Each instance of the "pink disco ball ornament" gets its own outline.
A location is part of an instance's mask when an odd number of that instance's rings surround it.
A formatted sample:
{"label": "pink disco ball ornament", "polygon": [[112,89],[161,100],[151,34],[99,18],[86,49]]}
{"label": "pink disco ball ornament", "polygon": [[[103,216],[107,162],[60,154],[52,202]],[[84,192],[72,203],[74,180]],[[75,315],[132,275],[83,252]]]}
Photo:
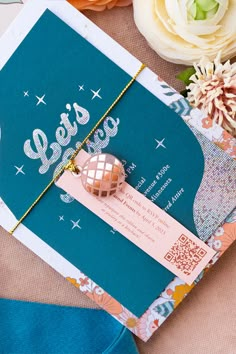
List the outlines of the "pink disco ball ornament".
{"label": "pink disco ball ornament", "polygon": [[81,178],[83,186],[85,190],[94,195],[100,197],[106,197],[110,196],[114,194],[121,189],[122,184],[125,180],[125,173],[124,168],[120,160],[119,160],[114,156],[109,154],[102,153],[93,156],[87,160],[81,172]]}

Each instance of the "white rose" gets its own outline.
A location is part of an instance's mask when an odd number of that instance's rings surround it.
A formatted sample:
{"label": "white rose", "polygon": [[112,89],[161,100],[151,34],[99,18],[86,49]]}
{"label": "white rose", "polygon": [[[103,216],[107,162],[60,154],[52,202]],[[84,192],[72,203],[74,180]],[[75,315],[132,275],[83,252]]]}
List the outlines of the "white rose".
{"label": "white rose", "polygon": [[232,58],[236,55],[236,0],[133,0],[134,14],[134,18],[137,26],[140,31],[146,38],[150,45],[160,56],[169,61],[186,65],[190,65],[195,62],[199,62],[202,56],[207,56],[210,60],[214,59],[220,50],[223,61]]}

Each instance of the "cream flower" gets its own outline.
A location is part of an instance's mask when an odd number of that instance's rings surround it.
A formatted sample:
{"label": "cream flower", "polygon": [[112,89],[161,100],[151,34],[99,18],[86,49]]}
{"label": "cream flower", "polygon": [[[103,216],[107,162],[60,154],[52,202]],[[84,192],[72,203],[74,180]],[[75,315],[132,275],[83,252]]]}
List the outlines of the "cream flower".
{"label": "cream flower", "polygon": [[88,9],[98,11],[102,11],[106,9],[106,8],[109,9],[113,8],[114,6],[118,6],[122,7],[123,6],[127,6],[131,4],[132,2],[132,0],[68,0],[73,6],[80,10],[86,10]]}
{"label": "cream flower", "polygon": [[193,82],[186,88],[189,90],[188,95],[188,99],[193,106],[199,108],[214,121],[220,125],[232,135],[236,137],[236,63],[230,64],[229,60],[225,64],[221,64],[220,59],[220,52],[214,61],[212,62],[205,58],[201,60],[199,64],[195,64],[194,66],[196,73],[189,78]]}
{"label": "cream flower", "polygon": [[202,56],[207,56],[210,60],[214,59],[220,50],[222,53],[222,60],[224,61],[236,55],[236,0],[137,0],[133,0],[135,22],[141,33],[144,35],[151,46],[160,56],[169,61],[182,64],[189,65],[199,61]]}

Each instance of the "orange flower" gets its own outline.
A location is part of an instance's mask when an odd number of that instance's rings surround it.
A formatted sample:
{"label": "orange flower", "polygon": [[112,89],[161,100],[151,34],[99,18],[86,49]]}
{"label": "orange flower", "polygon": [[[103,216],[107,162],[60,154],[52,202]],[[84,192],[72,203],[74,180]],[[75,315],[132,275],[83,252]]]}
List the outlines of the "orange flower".
{"label": "orange flower", "polygon": [[231,134],[229,134],[225,129],[223,132],[223,137],[224,147],[226,150],[232,148],[235,144],[235,142]]}
{"label": "orange flower", "polygon": [[75,278],[66,277],[67,282],[68,281],[77,288],[81,287],[80,286],[80,285]]}
{"label": "orange flower", "polygon": [[121,7],[130,5],[132,2],[132,0],[68,0],[71,4],[79,10],[89,10],[87,9],[98,11],[102,11],[106,9],[106,8],[109,9],[114,8],[112,7],[117,6]]}
{"label": "orange flower", "polygon": [[172,295],[172,299],[175,300],[174,304],[174,308],[176,308],[182,301],[187,294],[191,291],[194,286],[194,284],[191,285],[185,284],[181,285],[177,285],[174,290]]}
{"label": "orange flower", "polygon": [[80,284],[80,286],[84,286],[89,284],[89,282],[88,277],[84,277],[86,278],[79,278]]}
{"label": "orange flower", "polygon": [[93,293],[87,292],[86,291],[86,295],[96,303],[102,308],[112,315],[118,315],[123,311],[122,307],[118,301],[117,301],[108,294],[107,293],[99,294],[96,293],[96,290],[94,290]]}
{"label": "orange flower", "polygon": [[213,120],[209,117],[207,117],[203,119],[202,122],[202,127],[206,129],[208,129],[212,127],[213,125]]}
{"label": "orange flower", "polygon": [[157,329],[159,326],[159,320],[155,318],[156,314],[154,313],[149,309],[141,316],[141,317],[138,322],[137,329],[138,330],[137,335],[141,337],[144,341],[147,341],[150,337]]}
{"label": "orange flower", "polygon": [[223,227],[223,235],[217,236],[215,236],[215,240],[219,240],[221,241],[220,254],[221,255],[225,252],[234,241],[236,241],[236,229],[235,222],[231,223],[225,223]]}

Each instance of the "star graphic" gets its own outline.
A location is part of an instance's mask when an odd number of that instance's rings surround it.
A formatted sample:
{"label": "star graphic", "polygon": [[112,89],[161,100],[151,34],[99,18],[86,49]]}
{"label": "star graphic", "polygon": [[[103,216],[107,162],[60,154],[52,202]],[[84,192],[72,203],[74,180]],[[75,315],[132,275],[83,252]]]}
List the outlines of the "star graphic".
{"label": "star graphic", "polygon": [[164,144],[165,138],[160,141],[156,139],[155,140],[157,144],[156,149],[159,149],[157,148],[162,147],[166,149],[166,146]]}
{"label": "star graphic", "polygon": [[73,225],[72,227],[72,231],[74,228],[78,228],[81,229],[80,224],[79,226],[80,220],[81,219],[77,220],[76,222],[72,220],[71,221]]}
{"label": "star graphic", "polygon": [[24,95],[24,97],[29,97],[29,91],[23,91]]}
{"label": "star graphic", "polygon": [[101,88],[99,90],[95,91],[91,89],[90,89],[93,94],[92,100],[97,97],[101,99],[103,98],[99,95]]}
{"label": "star graphic", "polygon": [[46,95],[45,94],[41,97],[35,96],[38,100],[37,104],[35,105],[37,106],[42,103],[45,105],[46,105],[46,101],[45,103],[44,99]]}
{"label": "star graphic", "polygon": [[59,221],[64,221],[64,214],[63,216],[59,216]]}
{"label": "star graphic", "polygon": [[20,167],[14,166],[16,169],[17,170],[16,175],[18,175],[20,173],[24,175],[25,175],[25,172],[23,171],[24,165],[23,165]]}
{"label": "star graphic", "polygon": [[78,85],[79,89],[79,91],[84,91],[84,84],[82,85]]}

